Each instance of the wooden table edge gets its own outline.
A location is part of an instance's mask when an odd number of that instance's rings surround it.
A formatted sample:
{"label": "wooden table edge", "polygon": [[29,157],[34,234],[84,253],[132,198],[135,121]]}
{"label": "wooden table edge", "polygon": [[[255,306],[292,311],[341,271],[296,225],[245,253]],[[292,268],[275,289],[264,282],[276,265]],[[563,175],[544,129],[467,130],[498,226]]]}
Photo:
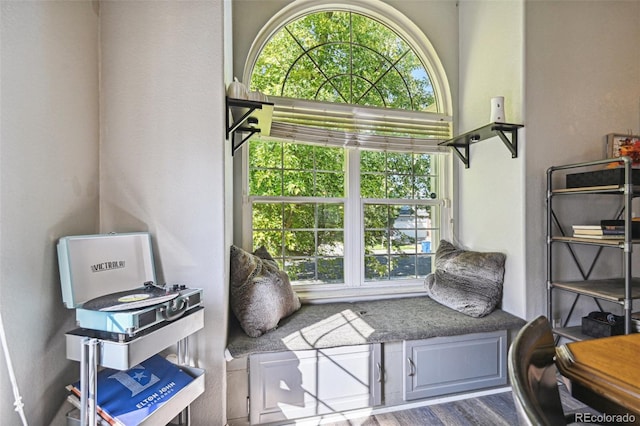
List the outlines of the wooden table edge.
{"label": "wooden table edge", "polygon": [[[601,397],[611,401],[633,414],[640,416],[640,393],[630,388],[628,384],[614,378],[608,378],[605,380],[599,372],[585,367],[583,364],[577,363],[570,349],[565,345],[561,345],[556,348],[556,365],[560,373],[569,380],[574,381],[595,394]],[[623,395],[622,399],[619,395]]]}

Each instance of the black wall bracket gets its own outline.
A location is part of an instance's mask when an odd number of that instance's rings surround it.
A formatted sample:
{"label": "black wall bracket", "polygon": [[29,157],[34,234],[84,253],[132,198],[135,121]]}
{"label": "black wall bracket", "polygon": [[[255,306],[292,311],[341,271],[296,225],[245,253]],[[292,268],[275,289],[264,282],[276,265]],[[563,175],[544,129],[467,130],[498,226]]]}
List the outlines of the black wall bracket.
{"label": "black wall bracket", "polygon": [[238,149],[256,133],[260,133],[264,135],[269,135],[271,124],[271,118],[273,111],[273,103],[231,98],[226,97],[226,138],[231,139],[232,147],[232,155],[234,155]]}
{"label": "black wall bracket", "polygon": [[[464,164],[466,169],[470,167],[470,145],[477,142],[497,136],[502,140],[511,153],[513,158],[517,158],[518,146],[518,129],[525,126],[520,124],[500,123],[492,123],[440,143],[439,145],[452,147],[454,152]],[[506,136],[509,134],[510,138]]]}

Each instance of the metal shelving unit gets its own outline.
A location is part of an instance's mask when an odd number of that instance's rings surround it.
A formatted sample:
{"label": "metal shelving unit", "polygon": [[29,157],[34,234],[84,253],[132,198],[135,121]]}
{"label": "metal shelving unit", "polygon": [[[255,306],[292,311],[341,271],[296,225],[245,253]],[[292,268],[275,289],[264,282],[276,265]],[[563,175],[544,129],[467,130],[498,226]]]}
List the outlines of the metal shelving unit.
{"label": "metal shelving unit", "polygon": [[139,426],[168,424],[177,417],[180,425],[190,425],[189,412],[189,405],[204,392],[204,370],[186,365],[188,349],[188,337],[204,327],[204,308],[200,307],[183,317],[128,342],[115,342],[93,337],[93,332],[82,329],[73,330],[65,334],[67,359],[80,362],[80,373],[82,392],[80,400],[80,413],[77,420],[72,416],[67,416],[67,425],[91,426],[103,423],[98,415],[96,397],[98,390],[96,386],[97,374],[101,367],[125,370],[132,367],[173,344],[178,344],[178,365],[194,378],[193,382],[178,392],[162,406],[145,418]]}
{"label": "metal shelving unit", "polygon": [[[547,254],[547,316],[552,322],[553,313],[554,291],[573,293],[575,297],[561,327],[554,327],[554,333],[559,336],[573,340],[583,340],[592,338],[581,333],[581,326],[567,327],[579,298],[583,296],[593,298],[599,309],[603,310],[599,301],[608,301],[621,306],[625,320],[625,333],[629,335],[633,330],[631,315],[633,307],[633,300],[640,299],[640,278],[632,278],[632,258],[633,246],[640,243],[640,240],[632,240],[632,220],[631,203],[633,198],[640,196],[640,186],[634,186],[632,182],[632,166],[631,159],[627,157],[589,162],[550,167],[547,171],[547,238],[546,242]],[[617,240],[578,238],[566,234],[553,208],[555,198],[567,196],[586,196],[596,194],[608,194],[621,198],[621,206],[618,217],[625,222],[625,232],[624,239]],[[554,188],[554,179],[558,172],[592,170],[597,167],[604,166],[614,161],[622,161],[624,169],[624,179],[620,184],[571,188]],[[623,254],[623,276],[607,279],[592,279],[591,276],[600,256],[605,249],[621,250]],[[554,277],[553,249],[559,243],[567,246],[572,257],[582,276],[581,280],[562,281]],[[573,249],[574,245],[592,246],[596,252],[592,262],[588,269],[583,269]]]}

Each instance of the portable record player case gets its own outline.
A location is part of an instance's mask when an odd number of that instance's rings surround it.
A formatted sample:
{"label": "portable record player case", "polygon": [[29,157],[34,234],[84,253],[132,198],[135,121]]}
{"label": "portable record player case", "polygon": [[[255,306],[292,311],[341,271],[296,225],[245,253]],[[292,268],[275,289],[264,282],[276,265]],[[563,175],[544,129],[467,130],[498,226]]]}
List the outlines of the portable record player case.
{"label": "portable record player case", "polygon": [[156,281],[150,233],[146,232],[86,235],[62,237],[57,246],[63,301],[66,307],[76,309],[76,317],[79,327],[103,332],[100,338],[112,338],[122,341],[132,337],[143,331],[179,317],[186,312],[201,305],[201,289],[190,289],[185,286],[175,286],[180,295],[173,300],[138,309],[124,311],[110,312],[82,308],[85,302],[112,294],[144,287],[145,283]]}

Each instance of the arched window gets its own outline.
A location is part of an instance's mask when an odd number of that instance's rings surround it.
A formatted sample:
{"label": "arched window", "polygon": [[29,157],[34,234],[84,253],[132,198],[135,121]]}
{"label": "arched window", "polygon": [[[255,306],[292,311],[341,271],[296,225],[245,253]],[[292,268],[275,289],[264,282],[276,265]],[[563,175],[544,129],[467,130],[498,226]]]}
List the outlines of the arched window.
{"label": "arched window", "polygon": [[247,212],[244,222],[244,245],[265,246],[298,286],[297,290],[343,291],[357,287],[364,293],[410,291],[431,271],[431,261],[437,243],[446,231],[444,205],[449,185],[444,172],[448,152],[436,145],[451,135],[451,108],[446,77],[432,47],[418,29],[386,5],[355,0],[349,7],[331,9],[302,2],[313,9],[300,9],[299,1],[273,18],[265,27],[254,43],[247,62],[244,79],[252,89],[264,92],[275,105],[270,137],[253,138],[245,157],[246,194],[242,210]]}
{"label": "arched window", "polygon": [[349,11],[323,11],[311,13],[296,19],[285,25],[265,44],[255,64],[251,77],[251,86],[269,95],[311,100],[420,111],[438,111],[430,77],[417,54],[405,40],[383,23],[361,14]]}

